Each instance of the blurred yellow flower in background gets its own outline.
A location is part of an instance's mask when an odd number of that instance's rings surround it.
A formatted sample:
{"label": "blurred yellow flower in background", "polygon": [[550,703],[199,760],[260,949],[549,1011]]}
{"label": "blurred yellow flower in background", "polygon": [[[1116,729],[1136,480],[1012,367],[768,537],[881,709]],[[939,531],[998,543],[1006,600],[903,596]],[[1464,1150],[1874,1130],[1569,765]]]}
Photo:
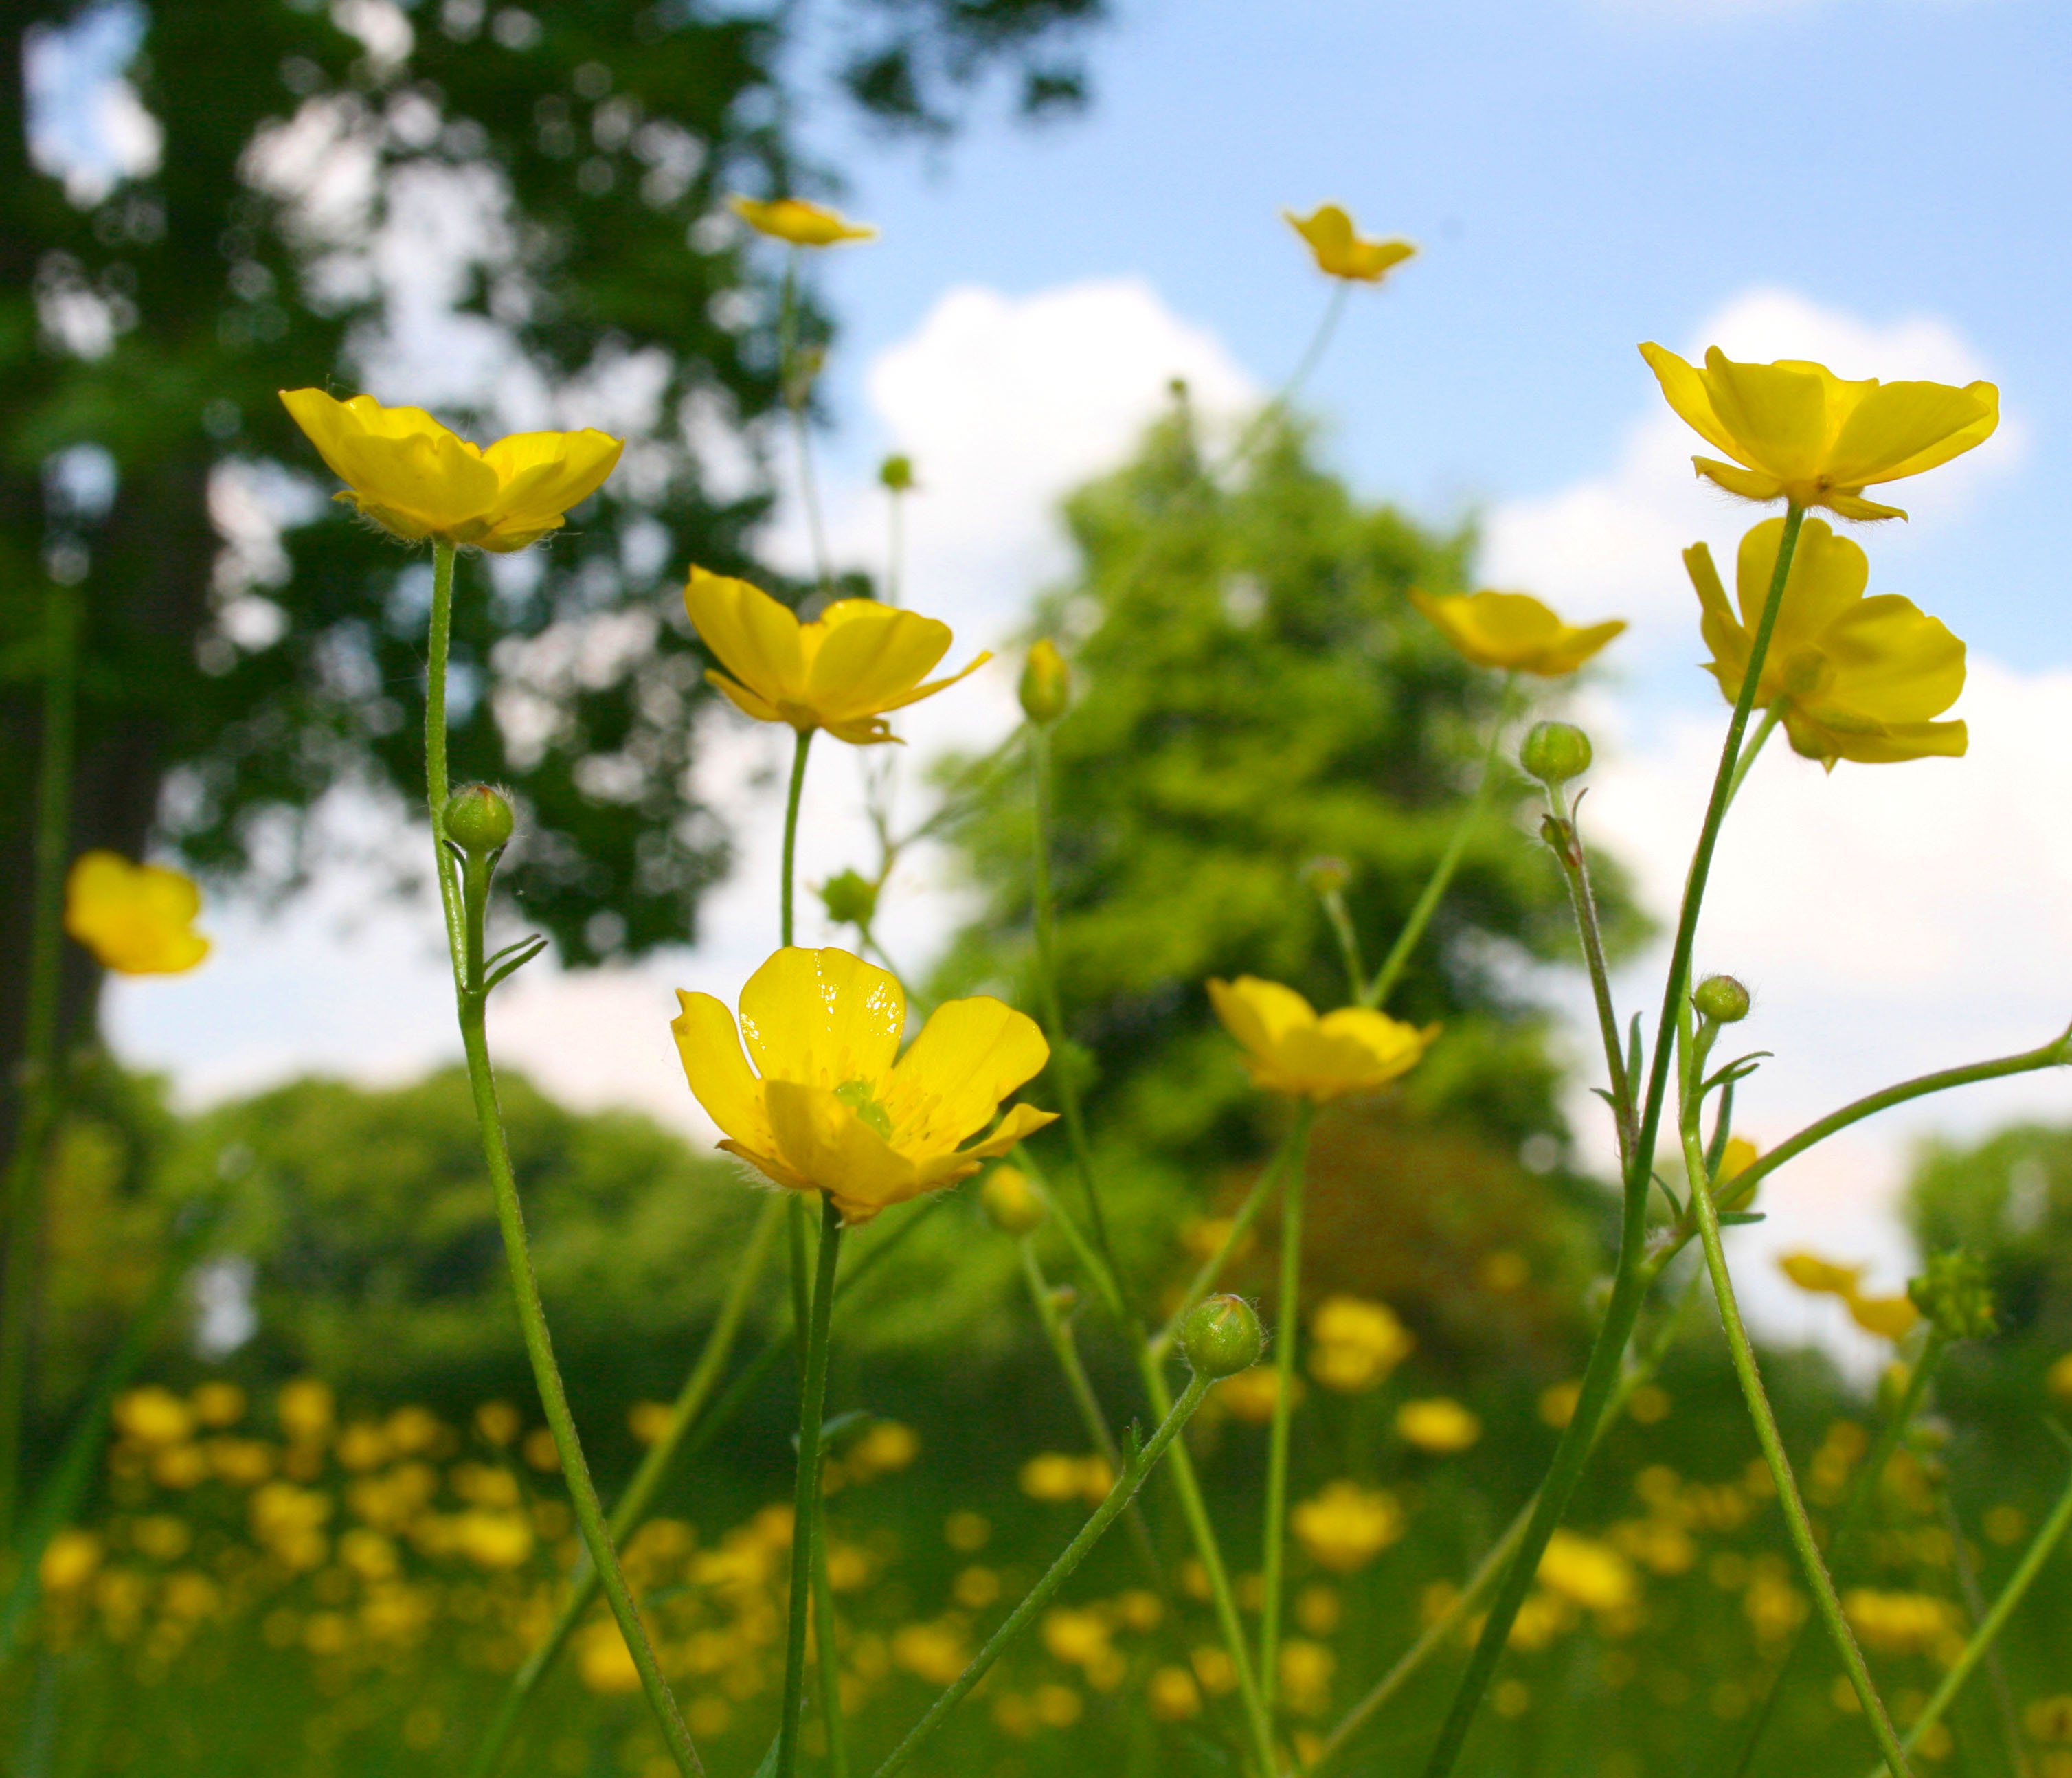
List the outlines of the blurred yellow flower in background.
{"label": "blurred yellow flower in background", "polygon": [[1912,1331],[1921,1319],[1920,1312],[1906,1294],[1878,1298],[1864,1294],[1860,1289],[1864,1268],[1838,1264],[1802,1250],[1782,1256],[1778,1264],[1791,1283],[1810,1294],[1833,1295],[1842,1300],[1858,1327],[1895,1343]]}
{"label": "blurred yellow flower in background", "polygon": [[1478,1417],[1464,1406],[1446,1397],[1407,1401],[1398,1408],[1395,1422],[1397,1432],[1408,1444],[1433,1455],[1450,1455],[1468,1449],[1480,1440],[1482,1427]]}
{"label": "blurred yellow flower in background", "polygon": [[1412,589],[1409,599],[1462,656],[1477,665],[1555,678],[1573,672],[1628,627],[1622,619],[1584,627],[1570,626],[1543,602],[1527,594],[1488,591],[1460,595],[1430,595]]}
{"label": "blurred yellow flower in background", "polygon": [[364,394],[342,402],[314,388],[280,392],[280,398],[333,472],[348,484],[337,496],[394,535],[412,541],[428,538],[504,554],[521,549],[562,525],[567,511],[597,491],[617,465],[623,442],[594,430],[513,434],[483,449],[459,437],[421,408],[384,406]]}
{"label": "blurred yellow flower in background", "polygon": [[1359,1570],[1400,1537],[1404,1528],[1404,1515],[1394,1496],[1383,1490],[1366,1488],[1348,1480],[1328,1483],[1317,1496],[1297,1504],[1290,1514],[1290,1528],[1312,1560],[1336,1573],[1346,1574]]}
{"label": "blurred yellow flower in background", "polygon": [[1716,346],[1708,349],[1703,370],[1651,342],[1639,347],[1672,410],[1733,463],[1695,456],[1696,471],[1730,493],[1761,501],[1787,499],[1804,506],[1823,506],[1850,520],[1906,517],[1904,511],[1862,499],[1864,487],[1924,472],[1972,448],[1991,435],[1998,423],[1998,390],[1990,383],[1975,381],[1961,389],[1926,381],[1844,381],[1817,363],[1786,360],[1765,365],[1730,361]]}
{"label": "blurred yellow flower in background", "polygon": [[762,201],[738,195],[728,199],[728,208],[758,232],[798,247],[817,248],[876,238],[879,232],[874,226],[851,221],[833,209],[792,196]]}
{"label": "blurred yellow flower in background", "polygon": [[783,1187],[827,1193],[853,1226],[894,1204],[956,1183],[1054,1120],[1054,1114],[1016,1105],[983,1140],[959,1147],[994,1120],[1002,1099],[1043,1068],[1050,1048],[1033,1020],[985,996],[948,1002],[936,1008],[902,1057],[898,1052],[906,1020],[906,995],[895,977],[844,950],[779,949],[750,977],[740,994],[740,1027],[722,1002],[705,994],[680,993],[680,1015],[672,1024],[691,1091],[726,1136],[720,1144]]}
{"label": "blurred yellow flower in background", "polygon": [[[1757,706],[1779,709],[1794,750],[1832,768],[1836,759],[1890,763],[1930,755],[1962,756],[1968,742],[1964,722],[1931,721],[1958,698],[1965,681],[1965,645],[1941,624],[1899,595],[1864,597],[1869,568],[1863,549],[1818,519],[1803,523],[1755,696]],[[1685,551],[1686,566],[1701,604],[1701,630],[1714,657],[1707,665],[1729,703],[1738,698],[1776,562],[1786,521],[1774,517],[1757,525],[1742,539],[1737,560],[1737,617],[1730,605],[1707,545],[1701,542]]]}
{"label": "blurred yellow flower in background", "polygon": [[192,879],[179,871],[159,866],[134,864],[114,852],[94,849],[80,855],[68,875],[64,921],[66,932],[106,968],[123,974],[179,973],[197,966],[208,954],[211,941],[191,929],[201,905],[199,889]]}
{"label": "blurred yellow flower in background", "polygon": [[2072,1405],[2072,1352],[2061,1356],[2053,1362],[2045,1376],[2046,1388],[2054,1397],[2061,1401]]}
{"label": "blurred yellow flower in background", "polygon": [[1415,244],[1402,239],[1371,240],[1359,237],[1346,210],[1335,204],[1324,204],[1305,219],[1286,210],[1283,216],[1308,245],[1318,269],[1330,276],[1348,281],[1378,283],[1392,268],[1416,253]]}
{"label": "blurred yellow flower in background", "polygon": [[1379,1386],[1416,1346],[1416,1339],[1385,1303],[1339,1294],[1324,1299],[1318,1306],[1310,1320],[1313,1344],[1308,1362],[1311,1375],[1320,1385],[1340,1393],[1360,1393]]}
{"label": "blurred yellow flower in background", "polygon": [[946,653],[954,637],[949,626],[908,611],[861,599],[834,601],[817,619],[803,624],[787,607],[746,581],[709,574],[693,566],[684,591],[686,609],[700,636],[727,671],[709,671],[706,678],[743,713],[759,721],[784,722],[801,732],[820,727],[853,744],[868,745],[894,740],[882,716],[934,694],[965,677],[992,657],[984,651],[954,676],[923,682],[923,677]]}
{"label": "blurred yellow flower in background", "polygon": [[1212,978],[1207,987],[1218,1018],[1244,1052],[1244,1063],[1255,1085],[1266,1090],[1323,1103],[1351,1093],[1374,1090],[1415,1067],[1438,1031],[1437,1025],[1420,1030],[1370,1008],[1346,1006],[1319,1017],[1305,998],[1286,986],[1248,975],[1230,982]]}
{"label": "blurred yellow flower in background", "polygon": [[1614,1611],[1628,1608],[1638,1601],[1638,1583],[1630,1564],[1618,1552],[1603,1542],[1559,1528],[1547,1544],[1536,1573],[1540,1584],[1574,1604],[1594,1611]]}

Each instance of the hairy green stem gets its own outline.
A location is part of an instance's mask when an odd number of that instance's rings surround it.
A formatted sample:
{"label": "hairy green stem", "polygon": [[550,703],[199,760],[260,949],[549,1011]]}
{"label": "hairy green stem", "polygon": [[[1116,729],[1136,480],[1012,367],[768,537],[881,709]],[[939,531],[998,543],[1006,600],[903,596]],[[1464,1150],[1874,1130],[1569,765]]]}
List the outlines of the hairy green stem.
{"label": "hairy green stem", "polygon": [[1777,562],[1729,724],[1685,885],[1651,1062],[1647,1094],[1624,1176],[1620,1245],[1611,1294],[1585,1371],[1579,1400],[1541,1484],[1531,1523],[1497,1593],[1424,1770],[1424,1778],[1445,1778],[1453,1769],[1552,1533],[1566,1514],[1618,1380],[1625,1350],[1659,1267],[1647,1265],[1647,1214],[1655,1145],[1668,1085],[1673,1037],[1708,879],[1763,663],[1766,660],[1804,510],[1794,502],[1788,508]]}
{"label": "hairy green stem", "polygon": [[47,1150],[60,1117],[60,1074],[58,1050],[65,869],[70,843],[80,601],[76,588],[49,583],[44,592],[43,683],[22,1064],[16,1087],[15,1126],[0,1201],[0,1549],[11,1541],[20,1492],[22,1444],[43,1225],[43,1181]]}
{"label": "hairy green stem", "polygon": [[1146,1477],[1170,1449],[1178,1452],[1179,1434],[1206,1395],[1211,1379],[1197,1373],[1178,1402],[1163,1410],[1160,1425],[1149,1443],[1120,1471],[1108,1494],[1070,1544],[987,1641],[964,1670],[942,1694],[874,1774],[874,1778],[894,1778],[956,1706],[973,1690],[1009,1644],[1047,1605],[1139,1491]]}
{"label": "hairy green stem", "polygon": [[1458,868],[1467,845],[1483,817],[1490,796],[1501,777],[1496,765],[1503,736],[1515,713],[1515,673],[1507,673],[1503,683],[1498,710],[1483,755],[1477,786],[1457,821],[1445,848],[1379,969],[1359,996],[1360,1005],[1383,1008]]}
{"label": "hairy green stem", "polygon": [[[646,1520],[655,1497],[725,1368],[783,1213],[784,1204],[774,1195],[765,1200],[744,1253],[737,1262],[717,1316],[670,1411],[669,1424],[649,1449],[610,1515],[608,1529],[615,1545],[623,1544]],[[495,1717],[478,1743],[467,1769],[469,1778],[487,1778],[495,1769],[524,1708],[598,1592],[598,1576],[586,1547],[574,1565],[561,1603],[546,1635],[513,1677]]]}
{"label": "hairy green stem", "polygon": [[1559,783],[1550,783],[1545,787],[1550,813],[1540,831],[1564,874],[1589,978],[1607,1064],[1610,1093],[1622,1171],[1630,1166],[1637,1139],[1637,1113],[1614,1003],[1598,914],[1578,827]]}
{"label": "hairy green stem", "polygon": [[1977,1627],[1957,1661],[1951,1665],[1921,1712],[1910,1725],[1903,1743],[1904,1751],[1912,1754],[1962,1690],[2034,1583],[2057,1545],[2072,1526],[2072,1483],[2069,1484],[1993,1604]]}
{"label": "hairy green stem", "polygon": [[1775,1485],[1786,1530],[1823,1624],[1840,1659],[1893,1778],[1909,1778],[1906,1756],[1823,1562],[1741,1314],[1727,1262],[1700,1132],[1697,1082],[1689,1082],[1679,1122],[1688,1192],[1696,1215],[1708,1270],[1733,1368],[1764,1458]]}
{"label": "hairy green stem", "polygon": [[1270,1424],[1262,1540],[1263,1597],[1260,1634],[1259,1678],[1262,1702],[1270,1718],[1276,1698],[1284,1583],[1284,1566],[1296,1352],[1299,1344],[1301,1279],[1306,1143],[1314,1108],[1305,1100],[1297,1111],[1294,1150],[1282,1199],[1277,1333],[1275,1345],[1276,1389]]}
{"label": "hairy green stem", "polygon": [[[820,1438],[824,1413],[829,1327],[841,1232],[841,1219],[832,1197],[823,1196],[820,1243],[801,1384],[786,1665],[775,1778],[795,1778],[803,1714],[814,1546],[820,1499]],[[824,1673],[834,1666],[833,1651],[823,1648],[820,1661]]]}

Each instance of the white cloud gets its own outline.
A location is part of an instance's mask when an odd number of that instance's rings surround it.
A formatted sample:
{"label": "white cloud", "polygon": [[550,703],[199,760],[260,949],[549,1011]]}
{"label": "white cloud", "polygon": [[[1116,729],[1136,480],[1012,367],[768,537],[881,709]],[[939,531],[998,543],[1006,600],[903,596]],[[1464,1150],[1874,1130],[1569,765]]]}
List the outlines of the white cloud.
{"label": "white cloud", "polygon": [[[1730,497],[1693,473],[1691,457],[1709,448],[1659,400],[1652,399],[1628,428],[1612,469],[1550,494],[1504,502],[1491,512],[1486,527],[1482,575],[1490,584],[1523,586],[1542,594],[1572,619],[1624,615],[1636,626],[1629,652],[1688,638],[1695,601],[1679,561],[1681,550],[1702,537],[1722,561],[1731,561],[1737,537],[1765,511]],[[1679,349],[1694,361],[1714,344],[1735,360],[1811,359],[1844,376],[1965,382],[1991,374],[1975,351],[1948,322],[1925,315],[1873,324],[1784,290],[1755,289],[1734,298],[1708,319]],[[2019,419],[2005,418],[1992,439],[1933,475],[1889,490],[1924,528],[1962,514],[1982,481],[2019,464],[2025,438]],[[1908,527],[1897,523],[1878,527],[1881,562],[1905,555]]]}

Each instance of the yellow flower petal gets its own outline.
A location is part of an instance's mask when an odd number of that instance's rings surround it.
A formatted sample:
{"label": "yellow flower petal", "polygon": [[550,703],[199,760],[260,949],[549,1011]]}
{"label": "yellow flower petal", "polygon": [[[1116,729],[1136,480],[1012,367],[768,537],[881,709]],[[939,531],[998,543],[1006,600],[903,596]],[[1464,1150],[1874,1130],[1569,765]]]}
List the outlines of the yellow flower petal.
{"label": "yellow flower petal", "polygon": [[766,201],[738,195],[728,199],[729,208],[758,232],[796,246],[814,248],[875,238],[879,232],[871,225],[852,223],[832,209],[791,196]]}
{"label": "yellow flower petal", "polygon": [[1350,281],[1378,283],[1392,267],[1413,256],[1417,250],[1414,245],[1402,239],[1373,240],[1360,238],[1348,213],[1339,205],[1326,203],[1305,219],[1285,210],[1282,216],[1309,245],[1318,268],[1330,276]]}
{"label": "yellow flower petal", "polygon": [[891,1069],[906,1019],[904,990],[892,974],[838,949],[809,949],[795,947],[778,950],[750,978],[740,994],[741,1027],[750,1056],[767,1085],[779,1080],[831,1091],[853,1081],[881,1082]]}
{"label": "yellow flower petal", "polygon": [[1437,1033],[1436,1026],[1420,1031],[1370,1008],[1343,1008],[1319,1019],[1304,997],[1281,985],[1247,976],[1230,983],[1212,979],[1207,985],[1212,1005],[1228,1031],[1240,1043],[1254,1084],[1264,1090],[1322,1102],[1352,1093],[1375,1090],[1414,1066]]}
{"label": "yellow flower petal", "polygon": [[1570,627],[1541,601],[1527,594],[1485,591],[1466,595],[1434,596],[1412,589],[1409,597],[1461,654],[1476,665],[1502,670],[1519,670],[1551,678],[1572,672],[1626,628],[1624,620],[1612,620],[1587,627]]}
{"label": "yellow flower petal", "polygon": [[865,1222],[884,1208],[915,1195],[920,1188],[914,1164],[872,1130],[831,1091],[782,1080],[768,1080],[765,1084],[767,1103],[779,1154],[798,1174],[830,1193],[849,1224]]}
{"label": "yellow flower petal", "polygon": [[952,643],[950,627],[921,615],[867,599],[847,599],[831,603],[811,629],[815,645],[806,676],[805,701],[830,721],[845,721],[860,715],[877,714],[892,707],[944,656]]}
{"label": "yellow flower petal", "polygon": [[199,888],[185,874],[166,867],[134,864],[111,851],[95,850],[80,854],[68,874],[64,922],[66,932],[92,953],[102,966],[121,974],[182,973],[198,965],[209,953],[210,940],[191,929],[201,906]]}
{"label": "yellow flower petal", "polygon": [[1778,1263],[1787,1278],[1799,1288],[1810,1293],[1853,1296],[1862,1276],[1862,1267],[1840,1266],[1803,1250],[1782,1256]]}
{"label": "yellow flower petal", "polygon": [[684,592],[686,611],[701,637],[734,679],[770,708],[777,710],[801,698],[805,679],[805,656],[798,618],[782,604],[745,580],[713,574],[693,566]]}
{"label": "yellow flower petal", "polygon": [[1001,1101],[1042,1070],[1049,1060],[1049,1046],[1034,1021],[996,999],[981,997],[948,1002],[936,1009],[890,1075],[882,1098],[894,1124],[897,1143],[907,1152],[954,1147],[992,1122]]}
{"label": "yellow flower petal", "polygon": [[679,991],[680,1014],[671,1025],[689,1087],[702,1108],[724,1134],[751,1150],[767,1154],[774,1152],[774,1140],[764,1104],[763,1088],[744,1056],[734,1015],[721,1002],[709,994]]}

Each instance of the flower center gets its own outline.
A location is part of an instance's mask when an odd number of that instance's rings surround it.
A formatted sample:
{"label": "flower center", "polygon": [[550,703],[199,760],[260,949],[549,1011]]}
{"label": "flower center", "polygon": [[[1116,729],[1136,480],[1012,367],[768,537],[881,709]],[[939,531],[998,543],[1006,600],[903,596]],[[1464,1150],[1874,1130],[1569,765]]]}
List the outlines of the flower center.
{"label": "flower center", "polygon": [[853,1111],[865,1125],[888,1142],[892,1139],[893,1128],[890,1113],[874,1097],[874,1082],[859,1078],[845,1083],[833,1090],[837,1100]]}

